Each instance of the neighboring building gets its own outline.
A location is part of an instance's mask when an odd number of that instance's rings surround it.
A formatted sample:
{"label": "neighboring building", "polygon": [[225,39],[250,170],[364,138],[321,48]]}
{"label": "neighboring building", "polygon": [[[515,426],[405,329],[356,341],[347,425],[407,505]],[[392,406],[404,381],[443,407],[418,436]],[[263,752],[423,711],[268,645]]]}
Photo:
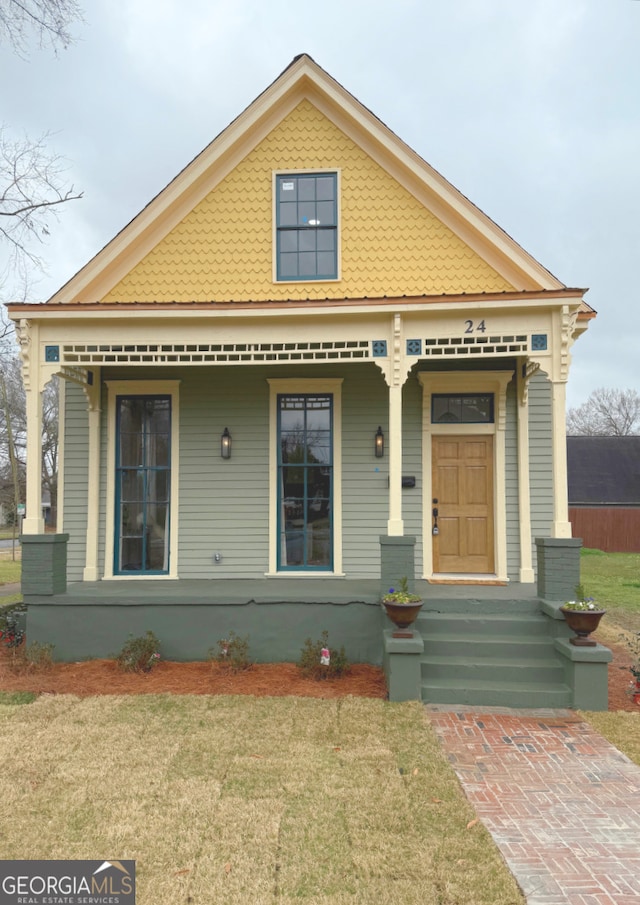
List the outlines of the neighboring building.
{"label": "neighboring building", "polygon": [[[460,599],[510,584],[536,595],[536,538],[553,539],[554,557],[571,536],[567,505],[565,395],[571,347],[594,315],[579,290],[562,284],[307,56],[301,55],[124,229],[45,305],[11,305],[21,345],[27,394],[29,472],[25,556],[25,588],[33,635],[55,637],[59,655],[108,653],[127,632],[154,628],[166,642],[168,656],[201,657],[230,626],[249,635],[260,659],[295,658],[304,638],[317,629],[331,628],[353,659],[381,660],[379,589],[398,579],[460,584]],[[58,524],[65,533],[42,539],[39,467],[39,392],[54,373],[64,378]],[[46,560],[53,584],[43,589]]]}
{"label": "neighboring building", "polygon": [[585,547],[599,549],[609,552],[640,552],[640,436],[569,436],[567,442],[569,514],[574,536],[582,538]]}

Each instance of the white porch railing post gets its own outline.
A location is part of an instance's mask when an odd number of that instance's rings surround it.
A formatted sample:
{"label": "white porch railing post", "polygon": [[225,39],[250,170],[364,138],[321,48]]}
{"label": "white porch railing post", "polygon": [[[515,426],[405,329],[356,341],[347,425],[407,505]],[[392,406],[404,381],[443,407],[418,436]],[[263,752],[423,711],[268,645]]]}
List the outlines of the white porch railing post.
{"label": "white porch railing post", "polygon": [[98,581],[98,538],[99,516],[100,460],[100,427],[101,419],[100,396],[100,368],[93,371],[93,385],[85,389],[88,402],[88,430],[89,438],[88,471],[87,525],[86,534],[86,555],[83,576],[84,581]]}
{"label": "white porch railing post", "polygon": [[389,387],[389,515],[387,531],[389,536],[402,536],[404,532],[404,525],[402,515],[402,385]]}
{"label": "white porch railing post", "polygon": [[554,504],[554,515],[551,536],[558,538],[570,538],[573,534],[568,512],[568,487],[566,441],[566,382],[553,380],[552,385],[552,457]]}
{"label": "white porch railing post", "polygon": [[26,513],[22,526],[22,533],[32,535],[44,534],[44,519],[42,513],[42,400],[39,352],[39,329],[37,324],[32,325],[26,320],[21,320],[17,328],[17,334],[20,345],[23,378],[26,401]]}

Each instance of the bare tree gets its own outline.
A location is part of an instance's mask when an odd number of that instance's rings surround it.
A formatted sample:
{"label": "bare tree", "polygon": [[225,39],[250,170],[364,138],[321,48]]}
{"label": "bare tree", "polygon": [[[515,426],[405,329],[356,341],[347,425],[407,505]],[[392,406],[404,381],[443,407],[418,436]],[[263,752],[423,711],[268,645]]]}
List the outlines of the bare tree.
{"label": "bare tree", "polygon": [[634,389],[610,389],[601,387],[592,392],[585,403],[575,408],[569,409],[567,413],[567,431],[568,435],[621,436],[638,434],[640,430],[640,395]]}
{"label": "bare tree", "polygon": [[82,20],[81,8],[76,0],[0,0],[0,41],[7,40],[18,54],[26,55],[30,35],[35,34],[41,47],[48,45],[55,50],[59,47],[66,48],[73,40],[70,27],[74,22]]}
{"label": "bare tree", "polygon": [[45,387],[43,395],[42,444],[42,489],[48,491],[50,500],[50,522],[54,527],[57,523],[58,456],[59,438],[59,377],[53,377]]}
{"label": "bare tree", "polygon": [[8,262],[12,269],[20,270],[26,262],[40,267],[40,260],[31,249],[31,239],[42,241],[49,233],[49,222],[59,206],[70,200],[76,200],[82,197],[82,193],[75,192],[73,186],[65,187],[62,181],[62,175],[65,168],[62,159],[49,153],[45,145],[46,135],[35,141],[24,137],[15,141],[6,135],[6,128],[0,127],[0,240],[9,249]]}

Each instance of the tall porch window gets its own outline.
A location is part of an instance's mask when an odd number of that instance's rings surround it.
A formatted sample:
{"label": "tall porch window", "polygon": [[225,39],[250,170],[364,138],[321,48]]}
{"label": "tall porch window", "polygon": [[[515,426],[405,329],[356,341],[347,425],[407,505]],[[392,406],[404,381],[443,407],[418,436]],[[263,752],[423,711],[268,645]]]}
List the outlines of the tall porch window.
{"label": "tall porch window", "polygon": [[333,570],[333,398],[331,394],[302,393],[298,394],[277,394],[278,476],[278,570]]}
{"label": "tall porch window", "polygon": [[132,395],[116,397],[115,533],[114,556],[114,574],[167,574],[169,570],[169,532],[171,497],[171,396]]}

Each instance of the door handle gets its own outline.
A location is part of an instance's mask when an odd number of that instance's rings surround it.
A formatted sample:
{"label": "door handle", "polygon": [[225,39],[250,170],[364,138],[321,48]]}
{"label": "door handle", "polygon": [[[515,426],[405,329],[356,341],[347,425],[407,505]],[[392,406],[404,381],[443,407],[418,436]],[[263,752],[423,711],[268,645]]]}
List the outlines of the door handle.
{"label": "door handle", "polygon": [[432,511],[434,522],[432,530],[432,534],[436,537],[439,533],[438,523],[438,508],[434,507]]}

